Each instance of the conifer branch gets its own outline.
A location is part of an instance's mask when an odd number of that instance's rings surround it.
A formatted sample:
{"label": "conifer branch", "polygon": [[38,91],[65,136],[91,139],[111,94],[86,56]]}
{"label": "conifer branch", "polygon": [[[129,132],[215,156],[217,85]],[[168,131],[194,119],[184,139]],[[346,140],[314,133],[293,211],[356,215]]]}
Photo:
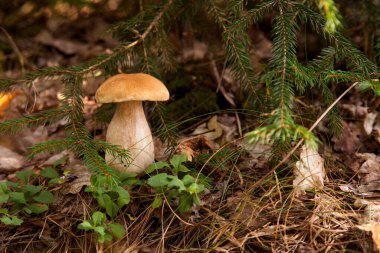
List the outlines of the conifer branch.
{"label": "conifer branch", "polygon": [[51,124],[60,120],[67,117],[68,111],[66,107],[61,107],[63,108],[46,110],[32,115],[27,115],[17,119],[8,120],[0,123],[0,133],[6,133],[15,134],[23,130],[28,127],[32,127],[40,125]]}

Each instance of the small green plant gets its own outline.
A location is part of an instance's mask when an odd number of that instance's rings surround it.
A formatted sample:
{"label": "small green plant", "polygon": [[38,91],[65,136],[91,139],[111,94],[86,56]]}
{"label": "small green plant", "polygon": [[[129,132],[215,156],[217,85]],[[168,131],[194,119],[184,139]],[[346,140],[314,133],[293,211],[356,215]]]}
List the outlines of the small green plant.
{"label": "small green plant", "polygon": [[[17,182],[12,182],[8,181],[4,182],[0,182],[0,207],[0,221],[7,225],[20,225],[24,221],[18,217],[19,213],[23,212],[27,214],[39,214],[47,211],[49,203],[50,204],[54,202],[54,195],[43,186],[39,184],[36,185],[32,183],[39,176],[31,170],[22,171],[16,172]],[[40,176],[48,180],[49,184],[54,184],[59,183],[59,176],[54,166],[52,167],[48,167],[41,171]]]}
{"label": "small green plant", "polygon": [[79,229],[87,231],[93,231],[97,236],[99,244],[100,243],[108,242],[113,240],[113,237],[120,239],[124,237],[126,232],[123,226],[120,224],[116,222],[108,222],[106,216],[103,212],[97,211],[95,211],[92,215],[91,219],[89,220],[85,220],[81,223],[78,226],[78,230]]}
{"label": "small green plant", "polygon": [[152,187],[156,190],[157,194],[152,204],[153,209],[161,206],[163,201],[164,196],[167,196],[168,200],[172,200],[178,198],[178,208],[179,212],[186,212],[194,205],[200,205],[199,194],[203,192],[206,187],[202,184],[197,182],[196,178],[195,178],[189,174],[190,170],[183,163],[187,161],[186,155],[174,155],[168,163],[160,161],[150,165],[146,172],[148,174],[161,169],[166,168],[175,175],[171,175],[167,173],[159,173],[150,177],[147,181],[148,185]]}
{"label": "small green plant", "polygon": [[123,175],[119,175],[117,179],[106,175],[93,175],[91,178],[91,185],[87,186],[85,190],[86,192],[90,192],[97,202],[100,207],[105,209],[107,215],[112,218],[115,218],[117,214],[122,207],[126,205],[130,202],[130,194],[124,187],[133,185],[139,182],[135,177],[135,175],[131,174],[124,173]]}

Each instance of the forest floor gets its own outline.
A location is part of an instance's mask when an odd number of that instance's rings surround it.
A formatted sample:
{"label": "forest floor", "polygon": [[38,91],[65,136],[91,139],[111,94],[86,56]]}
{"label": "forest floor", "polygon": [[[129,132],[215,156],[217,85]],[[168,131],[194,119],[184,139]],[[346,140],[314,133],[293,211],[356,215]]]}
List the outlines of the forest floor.
{"label": "forest floor", "polygon": [[[192,119],[181,127],[174,154],[186,154],[190,166],[210,177],[210,182],[201,196],[201,204],[184,213],[178,213],[173,209],[176,203],[167,203],[157,210],[151,207],[155,192],[143,185],[130,188],[131,202],[116,218],[127,229],[127,235],[121,240],[100,246],[94,235],[77,229],[77,224],[88,218],[97,207],[93,197],[83,189],[90,184],[90,173],[81,160],[68,150],[53,154],[45,153],[28,160],[28,148],[44,141],[61,139],[66,135],[64,119],[58,124],[27,129],[16,135],[0,135],[0,181],[17,182],[17,172],[31,170],[37,175],[47,167],[56,169],[63,180],[53,188],[40,178],[33,179],[33,185],[41,184],[54,194],[54,201],[46,212],[36,215],[19,214],[24,223],[16,227],[0,223],[0,252],[100,252],[112,249],[116,252],[372,252],[376,247],[371,238],[371,232],[378,235],[380,227],[375,221],[379,219],[380,161],[380,119],[374,105],[378,100],[352,89],[337,105],[344,119],[343,133],[338,137],[328,134],[326,120],[321,121],[314,132],[321,142],[318,152],[324,160],[325,175],[319,190],[300,193],[293,189],[293,173],[300,150],[296,151],[279,167],[269,161],[273,146],[264,144],[248,145],[243,135],[253,127],[249,110],[239,110],[238,88],[227,69],[209,54],[208,45],[189,36],[185,42],[177,40],[176,54],[183,67],[168,83],[171,93],[172,116],[182,121]],[[118,42],[105,32],[108,26],[118,20],[95,13],[73,12],[77,15],[53,15],[48,18],[27,20],[23,14],[19,14],[19,24],[0,31],[0,77],[19,78],[31,71],[48,66],[69,66],[78,64],[110,51]],[[62,94],[61,83],[54,79],[38,79],[32,85],[0,96],[0,121],[18,118],[23,115],[58,107]],[[94,124],[93,114],[99,108],[93,96],[104,78],[98,77],[83,83],[85,124],[95,138],[105,139],[105,131]],[[299,96],[295,102],[304,112],[309,127],[326,109],[320,102]],[[271,54],[271,42],[262,31],[256,31],[256,53],[251,59],[258,69]],[[156,160],[163,161],[169,159],[166,144],[155,136]],[[337,97],[349,87],[348,85],[334,89]],[[354,38],[360,42],[363,38]]]}

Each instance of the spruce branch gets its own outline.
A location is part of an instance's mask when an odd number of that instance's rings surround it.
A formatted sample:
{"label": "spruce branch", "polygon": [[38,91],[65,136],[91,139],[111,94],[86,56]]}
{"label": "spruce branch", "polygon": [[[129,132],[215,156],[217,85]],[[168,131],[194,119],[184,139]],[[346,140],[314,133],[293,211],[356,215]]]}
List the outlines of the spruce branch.
{"label": "spruce branch", "polygon": [[79,75],[83,76],[92,73],[98,69],[104,67],[107,63],[116,59],[121,55],[129,52],[129,50],[143,42],[158,24],[173,3],[173,0],[169,0],[164,6],[161,11],[157,14],[153,20],[139,38],[132,42],[123,44],[115,48],[112,53],[108,54],[103,54],[96,57],[94,59],[82,64],[65,68],[63,67],[50,67],[42,68],[38,70],[25,74],[22,78],[12,80],[8,79],[0,79],[0,91],[9,91],[13,84],[20,83],[30,83],[38,78],[55,77],[63,77],[67,75]]}
{"label": "spruce branch", "polygon": [[8,120],[0,123],[0,133],[6,133],[15,134],[23,130],[28,127],[34,127],[40,125],[51,124],[67,117],[68,115],[68,108],[63,107],[56,109],[51,109],[39,112],[31,115],[27,115],[17,119]]}
{"label": "spruce branch", "polygon": [[[223,34],[222,38],[226,49],[227,57],[229,64],[232,68],[235,78],[242,83],[242,86],[246,88],[248,87],[252,93],[257,97],[256,92],[254,86],[257,82],[254,73],[250,59],[249,50],[250,45],[249,38],[245,32],[238,32],[242,29],[237,30],[235,25],[230,21],[235,19],[236,11],[229,11],[232,13],[233,17],[228,16],[223,10],[218,7],[214,1],[208,0],[207,3],[207,7],[208,11],[212,16],[217,24],[222,30]],[[231,6],[235,9],[238,5],[238,8],[241,8],[237,2]]]}
{"label": "spruce branch", "polygon": [[71,138],[66,138],[62,140],[50,140],[45,142],[39,143],[29,148],[29,152],[28,156],[29,160],[38,154],[45,152],[50,152],[52,153],[61,151],[71,149],[72,146],[75,145],[75,140]]}

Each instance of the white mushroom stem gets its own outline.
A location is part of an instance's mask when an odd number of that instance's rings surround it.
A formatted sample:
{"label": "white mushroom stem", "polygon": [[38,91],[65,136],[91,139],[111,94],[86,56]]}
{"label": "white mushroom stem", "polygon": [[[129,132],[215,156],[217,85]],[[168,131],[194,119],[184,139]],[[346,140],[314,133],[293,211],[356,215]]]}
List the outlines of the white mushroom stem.
{"label": "white mushroom stem", "polygon": [[109,125],[106,136],[107,141],[113,144],[119,145],[130,151],[132,161],[131,164],[124,164],[118,159],[116,159],[111,155],[107,153],[105,159],[115,168],[121,171],[141,174],[150,164],[154,162],[154,148],[151,131],[145,116],[142,104],[142,101],[128,101],[126,102],[121,102],[117,103],[116,111]]}

